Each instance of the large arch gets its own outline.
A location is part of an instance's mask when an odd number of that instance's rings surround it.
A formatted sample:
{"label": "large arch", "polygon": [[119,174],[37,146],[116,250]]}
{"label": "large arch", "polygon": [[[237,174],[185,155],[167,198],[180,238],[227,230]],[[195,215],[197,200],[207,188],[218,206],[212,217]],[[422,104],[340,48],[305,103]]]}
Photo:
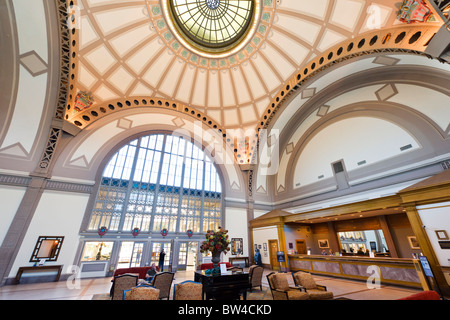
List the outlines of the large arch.
{"label": "large arch", "polygon": [[[389,108],[395,109],[395,113],[402,111],[406,115],[396,116],[400,121],[403,116],[411,120],[414,116],[423,125],[414,125],[418,134],[422,128],[428,130],[428,141],[434,141],[433,146],[437,154],[444,155],[446,150],[442,146],[447,143],[449,135],[447,101],[450,91],[447,83],[449,66],[438,61],[417,55],[393,52],[391,53],[379,53],[351,59],[329,68],[326,75],[320,75],[303,83],[295,93],[286,98],[284,107],[272,118],[267,130],[279,130],[279,137],[276,142],[280,157],[279,164],[287,178],[291,178],[290,170],[295,164],[290,160],[295,153],[299,142],[307,138],[311,128],[325,119],[329,119],[340,114],[336,111],[348,104],[347,112],[376,108],[386,108],[389,119]],[[255,166],[254,197],[263,203],[267,201],[267,196],[274,195],[272,200],[278,203],[283,199],[296,199],[295,193],[285,191],[292,187],[292,183],[277,182],[278,175],[270,177],[260,174],[258,166]],[[432,101],[426,99],[432,94],[436,99]],[[275,194],[287,194],[280,198]],[[405,128],[412,124],[402,124]],[[427,101],[431,104],[428,108]]]}

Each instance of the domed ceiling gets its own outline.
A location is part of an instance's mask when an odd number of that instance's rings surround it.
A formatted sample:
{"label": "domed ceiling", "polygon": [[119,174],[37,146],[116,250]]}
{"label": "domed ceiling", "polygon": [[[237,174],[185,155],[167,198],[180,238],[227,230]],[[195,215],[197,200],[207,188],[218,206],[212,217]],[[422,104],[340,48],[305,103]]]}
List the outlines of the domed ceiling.
{"label": "domed ceiling", "polygon": [[[255,129],[263,123],[270,105],[287,91],[294,87],[308,64],[314,69],[317,60],[333,48],[368,35],[366,46],[371,39],[381,43],[381,30],[398,30],[420,26],[431,30],[426,39],[422,37],[421,45],[432,37],[444,22],[428,2],[423,3],[428,11],[407,21],[398,14],[403,2],[388,0],[277,0],[255,0],[247,7],[244,1],[226,1],[106,0],[78,0],[76,4],[78,18],[73,36],[72,48],[73,54],[71,89],[65,117],[69,121],[82,128],[88,126],[99,113],[114,109],[118,101],[139,105],[153,105],[159,99],[179,110],[190,111],[205,122],[225,131],[231,129]],[[243,17],[234,31],[221,36],[227,50],[214,49],[214,45],[208,49],[185,36],[187,29],[200,33],[191,25],[183,29],[182,24],[194,20],[201,25],[203,20],[195,16],[197,10],[211,16],[219,9],[224,11],[225,21],[231,22],[233,14]],[[229,8],[224,10],[226,4],[235,8],[240,5],[245,6],[244,14]],[[207,26],[211,29],[221,29],[220,24],[212,17],[216,24]],[[215,41],[217,34],[199,42]],[[186,12],[191,13],[192,17],[185,17]],[[230,46],[226,39],[233,40]],[[389,40],[384,36],[383,44]]]}

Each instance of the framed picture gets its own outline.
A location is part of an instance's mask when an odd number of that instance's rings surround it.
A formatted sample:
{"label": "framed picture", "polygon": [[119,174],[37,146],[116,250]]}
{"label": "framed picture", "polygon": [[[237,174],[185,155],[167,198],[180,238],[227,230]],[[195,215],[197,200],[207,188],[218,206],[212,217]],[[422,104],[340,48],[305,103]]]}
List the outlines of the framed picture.
{"label": "framed picture", "polygon": [[320,239],[322,240],[318,240],[319,248],[329,248],[329,246],[328,239]]}
{"label": "framed picture", "polygon": [[267,251],[267,243],[263,243],[263,247],[264,251]]}
{"label": "framed picture", "polygon": [[411,249],[420,249],[419,243],[418,242],[416,236],[408,236],[408,239]]}
{"label": "framed picture", "polygon": [[243,238],[232,238],[231,241],[231,254],[234,255],[242,254],[243,252]]}
{"label": "framed picture", "polygon": [[449,240],[449,237],[446,231],[447,230],[436,230],[435,232],[437,236],[438,240]]}

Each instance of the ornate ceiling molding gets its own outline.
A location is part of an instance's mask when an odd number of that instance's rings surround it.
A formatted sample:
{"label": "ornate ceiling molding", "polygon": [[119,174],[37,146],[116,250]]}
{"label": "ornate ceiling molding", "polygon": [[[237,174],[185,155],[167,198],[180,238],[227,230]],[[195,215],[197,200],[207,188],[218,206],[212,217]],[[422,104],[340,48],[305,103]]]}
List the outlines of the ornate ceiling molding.
{"label": "ornate ceiling molding", "polygon": [[[338,63],[352,58],[375,53],[388,52],[404,52],[424,55],[428,44],[442,24],[416,24],[408,25],[404,24],[390,29],[382,29],[360,35],[337,45],[311,60],[306,66],[288,80],[274,97],[261,117],[255,128],[256,133],[269,128],[274,115],[280,110],[289,97],[301,88],[304,83],[319,73]],[[161,98],[150,96],[129,97],[99,104],[75,114],[72,113],[77,96],[79,36],[79,29],[77,29],[79,14],[76,10],[76,0],[65,1],[59,0],[60,7],[59,11],[61,23],[61,83],[59,111],[65,101],[65,120],[83,129],[96,120],[106,114],[121,109],[120,105],[125,108],[133,106],[171,108],[185,114],[189,114],[199,119],[212,128],[222,132],[224,138],[231,146],[235,141],[226,138],[227,128],[210,117],[207,112],[200,111],[195,107],[178,102],[169,97]],[[159,1],[146,0],[149,15],[156,31],[164,42],[166,50],[172,50],[178,58],[195,67],[220,70],[222,68],[229,69],[240,64],[251,57],[258,49],[272,26],[276,5],[276,1],[264,1],[260,26],[249,46],[236,56],[228,57],[226,61],[222,60],[202,58],[189,51],[185,50],[170,32],[163,16]],[[244,148],[235,148],[236,160],[241,164],[250,163],[256,152],[252,154],[251,150],[258,150],[258,140],[252,137]]]}

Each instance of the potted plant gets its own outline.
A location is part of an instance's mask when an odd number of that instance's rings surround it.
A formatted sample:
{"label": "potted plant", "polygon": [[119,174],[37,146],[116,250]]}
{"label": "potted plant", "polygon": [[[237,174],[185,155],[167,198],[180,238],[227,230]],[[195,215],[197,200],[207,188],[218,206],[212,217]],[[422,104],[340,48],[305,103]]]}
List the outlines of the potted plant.
{"label": "potted plant", "polygon": [[222,228],[220,226],[218,231],[208,230],[205,236],[206,240],[204,240],[200,248],[200,253],[207,253],[211,252],[212,256],[213,268],[217,268],[220,261],[220,255],[223,251],[226,254],[230,249],[230,241],[228,235],[228,230],[225,230]]}

